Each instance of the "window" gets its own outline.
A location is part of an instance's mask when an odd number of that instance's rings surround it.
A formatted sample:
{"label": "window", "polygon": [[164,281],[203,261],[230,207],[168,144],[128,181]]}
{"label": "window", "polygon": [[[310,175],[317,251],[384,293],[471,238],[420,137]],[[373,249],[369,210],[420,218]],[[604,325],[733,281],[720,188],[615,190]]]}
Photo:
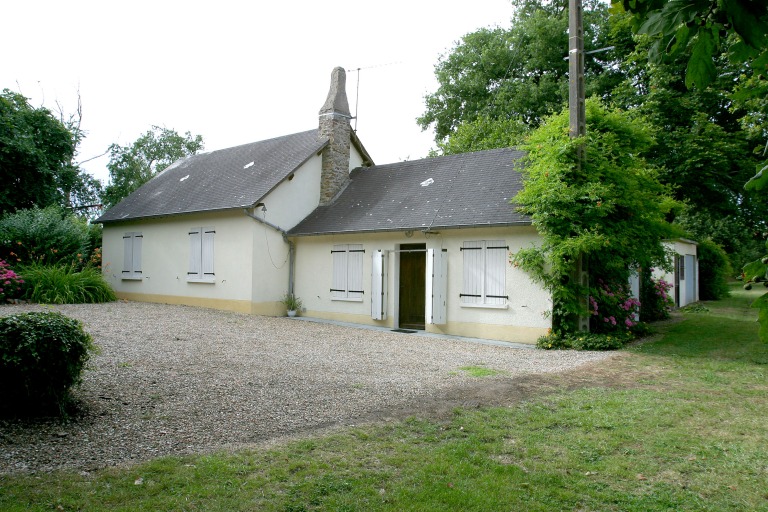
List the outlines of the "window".
{"label": "window", "polygon": [[334,300],[346,300],[363,301],[363,256],[364,252],[362,244],[339,244],[333,246],[331,253],[333,262],[333,270],[331,292],[331,298]]}
{"label": "window", "polygon": [[214,282],[214,240],[215,230],[213,227],[191,228],[189,232],[190,248],[190,253],[188,277],[188,281]]}
{"label": "window", "polygon": [[463,257],[463,290],[460,296],[462,305],[474,305],[497,306],[505,305],[508,298],[506,291],[506,265],[508,248],[503,240],[485,240],[481,241],[465,241],[461,249]]}
{"label": "window", "polygon": [[123,265],[121,277],[126,280],[142,280],[142,265],[141,261],[143,236],[141,232],[128,232],[123,235],[124,252]]}

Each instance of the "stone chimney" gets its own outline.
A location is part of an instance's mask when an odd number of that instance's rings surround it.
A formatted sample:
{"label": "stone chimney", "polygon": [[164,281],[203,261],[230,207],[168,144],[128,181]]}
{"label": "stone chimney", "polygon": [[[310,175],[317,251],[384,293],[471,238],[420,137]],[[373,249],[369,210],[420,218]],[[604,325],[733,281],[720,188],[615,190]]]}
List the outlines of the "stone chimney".
{"label": "stone chimney", "polygon": [[319,113],[319,136],[330,139],[329,145],[323,149],[320,197],[320,205],[327,205],[347,184],[349,180],[349,172],[351,129],[350,122],[351,116],[345,89],[346,77],[344,69],[337,66],[332,73],[330,89],[326,100]]}

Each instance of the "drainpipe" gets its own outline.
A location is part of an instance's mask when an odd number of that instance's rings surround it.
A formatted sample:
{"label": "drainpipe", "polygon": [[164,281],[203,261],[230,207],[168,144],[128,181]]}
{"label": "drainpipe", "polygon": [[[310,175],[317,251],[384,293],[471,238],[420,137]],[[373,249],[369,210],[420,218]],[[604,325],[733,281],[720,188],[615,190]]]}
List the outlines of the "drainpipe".
{"label": "drainpipe", "polygon": [[288,290],[288,295],[294,295],[294,278],[295,256],[295,243],[289,239],[287,232],[278,226],[267,221],[257,216],[246,208],[242,211],[249,217],[267,226],[280,233],[285,243],[287,243],[289,247],[289,267]]}

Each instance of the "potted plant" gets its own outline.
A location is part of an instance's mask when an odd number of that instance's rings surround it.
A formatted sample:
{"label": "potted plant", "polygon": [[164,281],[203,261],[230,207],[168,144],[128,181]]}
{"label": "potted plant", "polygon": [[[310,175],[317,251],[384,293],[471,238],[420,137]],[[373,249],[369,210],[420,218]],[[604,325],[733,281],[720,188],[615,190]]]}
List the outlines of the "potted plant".
{"label": "potted plant", "polygon": [[292,317],[296,316],[297,311],[299,311],[302,307],[302,301],[293,294],[286,293],[282,300],[280,302],[286,307],[288,316]]}

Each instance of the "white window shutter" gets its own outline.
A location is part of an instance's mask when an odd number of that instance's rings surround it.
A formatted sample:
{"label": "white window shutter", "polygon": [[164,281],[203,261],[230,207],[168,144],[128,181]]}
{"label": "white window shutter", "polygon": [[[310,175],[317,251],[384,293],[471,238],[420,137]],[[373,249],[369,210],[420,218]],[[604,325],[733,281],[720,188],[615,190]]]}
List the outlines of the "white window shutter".
{"label": "white window shutter", "polygon": [[347,271],[347,298],[354,299],[362,299],[363,295],[363,248],[362,244],[348,244]]}
{"label": "white window shutter", "polygon": [[132,273],[133,269],[133,233],[127,233],[123,235],[124,253],[122,272],[123,276],[126,277]]}
{"label": "white window shutter", "polygon": [[202,279],[202,263],[201,259],[202,255],[202,230],[199,228],[195,228],[189,231],[190,248],[189,253],[189,265],[188,278],[193,279]]}
{"label": "white window shutter", "polygon": [[142,272],[142,257],[141,259],[142,251],[143,235],[140,233],[134,233],[132,242],[132,272],[137,278]]}
{"label": "white window shutter", "polygon": [[371,315],[373,320],[386,320],[387,284],[387,262],[386,253],[381,250],[373,251],[372,258],[371,281]]}
{"label": "white window shutter", "polygon": [[201,249],[201,264],[202,278],[206,279],[210,279],[214,277],[214,240],[215,230],[212,226],[206,228],[202,228]]}
{"label": "white window shutter", "polygon": [[347,256],[348,256],[346,243],[342,245],[334,245],[332,249],[332,260],[333,266],[331,290],[331,294],[332,298],[346,298],[347,294]]}
{"label": "white window shutter", "polygon": [[486,241],[485,254],[485,281],[484,286],[485,304],[495,305],[506,304],[507,299],[506,286],[506,269],[508,248],[504,244],[504,240],[490,240]]}
{"label": "white window shutter", "polygon": [[463,285],[461,295],[461,302],[467,304],[481,304],[483,301],[483,276],[484,274],[483,241],[465,241],[462,246],[463,268]]}
{"label": "white window shutter", "polygon": [[426,273],[427,277],[426,290],[427,295],[426,300],[426,322],[429,324],[445,324],[447,320],[447,252],[440,250],[428,249],[427,254],[427,266]]}

